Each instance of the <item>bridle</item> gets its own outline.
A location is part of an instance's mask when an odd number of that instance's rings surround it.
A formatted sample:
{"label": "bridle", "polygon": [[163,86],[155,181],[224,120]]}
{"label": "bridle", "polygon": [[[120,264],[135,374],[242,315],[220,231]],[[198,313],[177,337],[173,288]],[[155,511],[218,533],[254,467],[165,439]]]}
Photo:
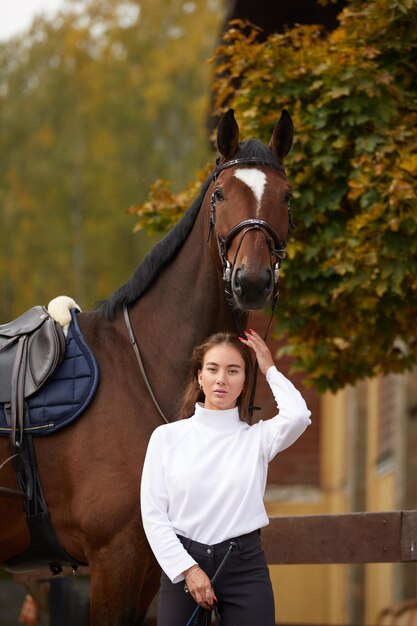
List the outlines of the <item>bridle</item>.
{"label": "bridle", "polygon": [[[264,337],[265,341],[278,301],[278,294],[279,272],[282,261],[286,255],[286,240],[282,240],[272,225],[267,221],[255,218],[240,221],[224,236],[217,235],[219,253],[223,268],[223,281],[226,300],[231,307],[236,326],[241,334],[244,330],[237,310],[233,303],[232,279],[235,262],[244,238],[249,231],[260,230],[265,236],[268,244],[271,263],[271,268],[274,284],[271,303],[271,316]],[[132,346],[144,381],[156,409],[165,422],[169,423],[158,403],[152,389],[145,371],[134,331],[130,319],[128,307],[123,305],[123,314],[129,337]],[[278,162],[273,162],[256,157],[250,158],[236,158],[221,165],[219,160],[212,175],[212,182],[216,181],[219,175],[224,170],[239,165],[261,165],[273,168],[285,174],[285,168]],[[216,190],[211,194],[210,205],[209,228],[207,242],[209,242],[212,230],[216,231]],[[253,406],[256,387],[256,381],[258,368],[256,360],[249,409],[250,417],[252,417],[253,410],[259,408]],[[228,259],[227,254],[234,239],[241,231],[242,233],[232,264]],[[290,205],[288,203],[289,230],[294,228],[291,215]]]}
{"label": "bridle", "polygon": [[[232,312],[236,326],[240,334],[244,331],[239,313],[234,304],[232,282],[233,272],[237,257],[245,236],[251,231],[258,230],[264,234],[268,244],[273,282],[273,288],[271,302],[271,315],[264,336],[265,341],[278,303],[279,291],[279,273],[282,262],[286,256],[286,240],[282,240],[278,233],[270,223],[258,218],[251,218],[242,221],[232,227],[228,233],[224,236],[217,234],[218,249],[223,268],[223,281],[226,300],[231,307]],[[216,181],[219,175],[224,170],[239,165],[261,165],[275,169],[286,175],[285,168],[277,161],[272,162],[258,157],[250,158],[237,158],[220,165],[219,158],[212,178],[212,182]],[[217,198],[215,189],[212,194],[210,202],[209,230],[207,242],[209,241],[212,230],[216,231],[216,206]],[[254,410],[261,408],[254,406],[258,369],[258,364],[255,360],[253,380],[249,404],[249,417],[251,422]],[[232,264],[228,258],[228,252],[235,237],[242,232],[242,236],[238,244]],[[290,203],[288,205],[289,230],[293,230],[294,226],[292,219]]]}
{"label": "bridle", "polygon": [[[274,227],[267,221],[257,218],[251,218],[242,221],[232,227],[226,235],[222,236],[216,233],[219,253],[223,269],[223,282],[226,299],[230,304],[233,299],[232,278],[237,256],[246,235],[251,231],[261,231],[265,236],[268,245],[271,263],[271,269],[273,280],[272,307],[274,312],[278,301],[278,293],[279,273],[282,262],[286,255],[286,241],[281,239]],[[239,165],[263,165],[277,170],[285,174],[285,168],[278,162],[272,162],[256,157],[250,158],[237,158],[220,165],[219,160],[212,176],[212,182],[216,181],[219,175],[224,170]],[[207,241],[211,240],[211,232],[216,230],[216,204],[218,200],[215,189],[211,195],[210,204],[209,224]],[[228,252],[235,237],[242,232],[242,234],[232,263],[228,258]],[[293,227],[290,208],[288,204],[289,224]]]}

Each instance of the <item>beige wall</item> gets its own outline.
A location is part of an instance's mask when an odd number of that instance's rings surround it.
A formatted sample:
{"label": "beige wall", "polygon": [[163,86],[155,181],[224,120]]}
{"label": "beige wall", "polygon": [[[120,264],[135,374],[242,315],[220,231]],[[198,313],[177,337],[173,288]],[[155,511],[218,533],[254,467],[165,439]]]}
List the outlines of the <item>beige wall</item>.
{"label": "beige wall", "polygon": [[[401,423],[407,403],[404,399],[404,390],[410,386],[410,380],[405,386],[403,377],[398,377],[398,384],[395,388],[398,395],[397,407],[400,412],[395,421],[396,432],[393,457],[380,462],[378,458],[378,385],[384,383],[377,379],[362,384],[360,397],[355,389],[344,390],[335,395],[325,394],[321,401],[322,425],[320,447],[321,471],[321,484],[319,489],[299,488],[268,491],[266,501],[269,515],[301,515],[349,512],[355,501],[353,480],[363,481],[364,495],[363,510],[372,511],[395,510],[402,507],[399,495],[403,490],[402,486],[401,459],[404,452],[404,439],[401,429]],[[270,569],[276,601],[276,623],[349,625],[349,604],[352,600],[349,584],[349,565],[272,565]],[[396,575],[399,565],[382,563],[364,565],[364,622],[363,626],[375,626],[381,610],[396,602]],[[362,474],[352,479],[352,456],[356,463],[355,450],[355,433],[364,439],[364,461]],[[414,373],[411,387],[416,388],[417,377]]]}
{"label": "beige wall", "polygon": [[[395,477],[394,472],[394,459],[386,461],[384,465],[378,466],[378,452],[377,448],[378,434],[378,391],[380,382],[377,378],[368,382],[367,389],[367,472],[366,479],[367,511],[384,511],[395,510],[396,506],[394,494]],[[366,593],[365,614],[366,624],[375,624],[381,610],[394,602],[393,594],[394,584],[393,586],[394,565],[389,563],[385,564],[366,564]]]}
{"label": "beige wall", "polygon": [[[346,565],[280,565],[270,567],[276,603],[276,623],[319,624],[346,624],[345,590],[346,586]],[[328,394],[323,397],[321,410],[322,422],[320,447],[321,471],[321,489],[296,489],[283,491],[281,501],[278,494],[270,491],[267,495],[267,510],[269,515],[309,515],[342,512],[346,511],[345,479],[346,475],[346,455],[345,451],[346,433],[345,404],[344,392],[335,396]]]}

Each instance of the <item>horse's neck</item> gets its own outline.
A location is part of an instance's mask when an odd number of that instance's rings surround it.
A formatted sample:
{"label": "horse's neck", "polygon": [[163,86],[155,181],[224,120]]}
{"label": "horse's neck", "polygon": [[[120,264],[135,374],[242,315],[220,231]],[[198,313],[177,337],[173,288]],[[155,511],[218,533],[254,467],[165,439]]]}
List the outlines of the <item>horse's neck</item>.
{"label": "horse's neck", "polygon": [[183,385],[193,347],[215,331],[237,331],[231,308],[226,302],[220,270],[213,261],[211,249],[204,236],[203,216],[199,215],[191,233],[174,259],[161,273],[155,283],[130,310],[132,322],[145,363],[146,370],[151,381],[157,379],[169,389],[171,396],[176,396]]}
{"label": "horse's neck", "polygon": [[155,321],[159,333],[166,336],[166,345],[176,344],[175,336],[180,332],[183,340],[187,345],[194,345],[213,332],[221,330],[236,331],[232,310],[226,302],[220,268],[215,266],[209,244],[205,241],[202,215],[199,215],[192,231],[175,257],[160,274],[154,285],[150,288],[131,310],[133,323],[139,327],[143,324],[145,314]]}

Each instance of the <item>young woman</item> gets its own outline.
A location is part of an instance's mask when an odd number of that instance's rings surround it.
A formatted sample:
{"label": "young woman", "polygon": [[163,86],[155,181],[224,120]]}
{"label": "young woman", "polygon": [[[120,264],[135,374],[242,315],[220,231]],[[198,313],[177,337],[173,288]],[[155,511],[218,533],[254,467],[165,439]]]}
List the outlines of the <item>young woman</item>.
{"label": "young woman", "polygon": [[[200,624],[210,623],[211,609],[215,606],[224,626],[275,625],[273,594],[267,566],[259,536],[259,529],[269,524],[262,498],[266,484],[268,463],[282,450],[294,443],[310,423],[310,413],[300,393],[275,367],[269,348],[256,332],[250,330],[243,339],[223,332],[212,336],[194,350],[189,383],[184,396],[179,421],[159,427],[154,431],[149,442],[143,470],[141,490],[141,506],[144,529],[151,547],[162,569],[161,586],[158,602],[157,626],[187,626],[197,604],[202,607]],[[251,349],[255,353],[260,371],[265,375],[278,406],[278,413],[274,418],[249,425],[246,421],[252,374]],[[222,562],[222,568],[212,585],[211,580]]]}

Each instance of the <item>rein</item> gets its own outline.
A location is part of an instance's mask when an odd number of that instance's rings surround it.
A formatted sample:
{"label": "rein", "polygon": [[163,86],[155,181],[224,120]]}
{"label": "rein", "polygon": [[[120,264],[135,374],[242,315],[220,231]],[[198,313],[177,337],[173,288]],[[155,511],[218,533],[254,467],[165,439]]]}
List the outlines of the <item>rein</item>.
{"label": "rein", "polygon": [[[226,300],[232,311],[233,318],[238,331],[242,336],[244,330],[241,320],[241,316],[234,305],[232,285],[232,276],[238,252],[247,233],[253,230],[260,230],[265,236],[268,244],[271,262],[271,268],[274,284],[272,296],[271,316],[264,335],[265,342],[278,302],[279,271],[282,262],[286,256],[286,240],[282,240],[272,225],[267,221],[256,218],[251,218],[238,223],[224,236],[217,235],[219,253],[223,268],[223,281]],[[123,313],[129,339],[134,351],[143,380],[155,407],[165,423],[170,423],[160,407],[154,394],[145,370],[134,331],[131,322],[127,305],[123,304]],[[219,175],[224,170],[239,165],[263,165],[279,171],[285,175],[285,168],[278,162],[273,162],[257,157],[250,158],[237,158],[220,165],[218,159],[217,164],[212,176],[212,182],[216,181]],[[216,205],[217,201],[216,190],[213,191],[210,202],[209,229],[207,242],[209,242],[212,230],[216,231]],[[252,421],[253,411],[261,409],[253,404],[256,391],[258,369],[258,364],[255,359],[253,382],[250,396],[249,413],[250,422]],[[227,255],[233,240],[242,230],[243,232],[232,263],[228,260]],[[293,228],[290,205],[288,205],[289,225]]]}
{"label": "rein", "polygon": [[154,405],[160,415],[164,421],[168,424],[171,422],[167,419],[159,405],[151,387],[143,365],[143,363],[138,346],[136,338],[131,322],[127,306],[124,303],[123,310],[124,318],[128,333],[129,339],[133,348],[138,364],[141,374]]}
{"label": "rein", "polygon": [[[272,225],[267,221],[257,218],[251,218],[238,223],[224,236],[217,235],[219,253],[223,268],[223,281],[226,300],[232,310],[232,314],[239,333],[243,336],[244,330],[239,313],[234,305],[232,285],[232,279],[235,262],[244,238],[249,231],[259,230],[265,235],[268,245],[271,262],[271,268],[274,286],[273,286],[271,315],[263,338],[265,342],[278,302],[279,272],[282,262],[286,256],[286,241],[282,240]],[[218,163],[213,175],[213,182],[216,181],[221,171],[237,165],[263,165],[277,170],[285,175],[285,168],[277,161],[273,163],[264,159],[253,157],[251,158],[239,158],[228,161],[222,165]],[[261,408],[254,406],[258,372],[259,368],[258,363],[255,359],[253,380],[248,410],[250,423],[252,422],[253,412]],[[207,241],[210,241],[211,231],[216,229],[216,205],[218,198],[214,189],[211,197],[210,204],[209,231]],[[242,230],[243,232],[232,263],[228,260],[227,255],[233,240]],[[293,228],[290,205],[288,205],[289,225]]]}

